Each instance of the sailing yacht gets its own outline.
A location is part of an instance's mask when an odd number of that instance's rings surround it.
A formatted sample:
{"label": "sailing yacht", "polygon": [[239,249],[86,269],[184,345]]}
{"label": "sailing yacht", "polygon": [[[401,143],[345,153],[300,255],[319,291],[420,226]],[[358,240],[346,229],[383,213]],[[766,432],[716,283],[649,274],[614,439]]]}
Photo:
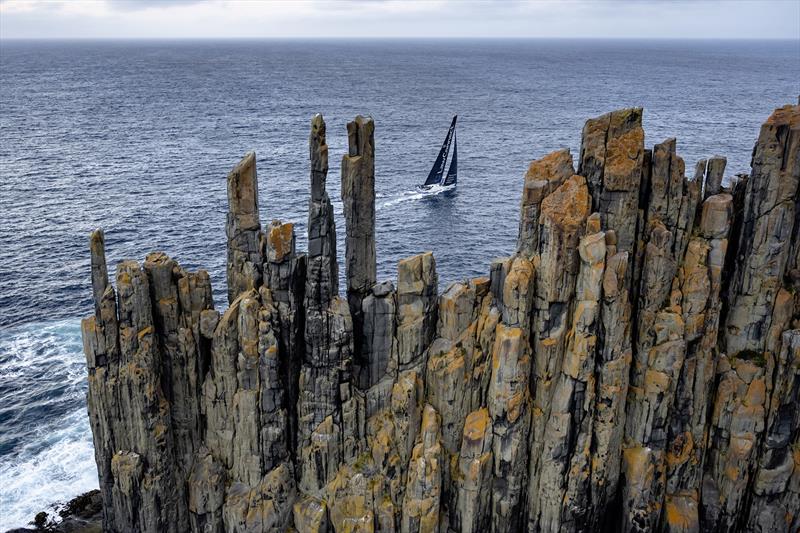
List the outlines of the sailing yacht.
{"label": "sailing yacht", "polygon": [[[445,140],[424,184],[419,186],[418,189],[424,191],[430,191],[440,189],[453,189],[457,184],[457,151],[456,128],[457,114],[453,118]],[[444,172],[450,149],[452,143],[453,152],[449,167],[446,174]]]}

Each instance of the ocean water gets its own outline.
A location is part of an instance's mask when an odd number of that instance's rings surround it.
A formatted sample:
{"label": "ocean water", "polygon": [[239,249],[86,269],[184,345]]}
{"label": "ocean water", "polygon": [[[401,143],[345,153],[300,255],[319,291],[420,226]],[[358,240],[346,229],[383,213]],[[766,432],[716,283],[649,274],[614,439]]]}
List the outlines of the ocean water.
{"label": "ocean water", "polygon": [[[165,250],[187,267],[209,269],[218,305],[224,305],[226,174],[247,150],[257,151],[262,223],[275,218],[296,222],[299,249],[305,248],[306,207],[308,200],[308,130],[312,113],[322,112],[327,120],[330,161],[328,188],[337,211],[341,258],[344,228],[339,193],[340,160],[346,149],[346,122],[360,112],[375,118],[378,278],[394,278],[398,259],[425,250],[434,250],[441,283],[487,273],[490,259],[512,252],[516,235],[522,178],[529,162],[555,149],[569,147],[577,157],[584,120],[625,106],[643,106],[647,146],[675,135],[689,174],[698,159],[716,154],[728,156],[728,175],[747,171],[759,126],[776,106],[796,102],[800,91],[800,42],[739,41],[340,41],[0,42],[0,531],[24,524],[50,504],[97,486],[85,400],[85,373],[78,321],[91,312],[87,234],[99,225],[105,229],[110,267],[123,258],[142,259],[148,251]],[[460,185],[454,194],[423,196],[413,190],[427,175],[454,113],[458,115]]]}

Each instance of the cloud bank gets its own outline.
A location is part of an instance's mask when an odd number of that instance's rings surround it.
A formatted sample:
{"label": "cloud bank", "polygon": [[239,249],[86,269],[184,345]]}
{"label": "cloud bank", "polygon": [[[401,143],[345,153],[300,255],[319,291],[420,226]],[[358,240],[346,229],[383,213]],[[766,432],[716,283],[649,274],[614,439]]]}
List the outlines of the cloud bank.
{"label": "cloud bank", "polygon": [[303,38],[326,37],[357,38],[381,37],[414,38],[468,37],[706,38],[767,38],[800,39],[800,1],[794,0],[571,0],[505,1],[413,0],[302,0],[296,1],[210,0],[0,0],[0,38]]}

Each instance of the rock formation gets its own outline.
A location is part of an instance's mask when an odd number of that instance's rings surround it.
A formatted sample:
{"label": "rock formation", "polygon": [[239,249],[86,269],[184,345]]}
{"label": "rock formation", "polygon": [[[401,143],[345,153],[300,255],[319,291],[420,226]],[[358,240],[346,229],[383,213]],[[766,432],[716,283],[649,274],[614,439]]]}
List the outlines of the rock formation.
{"label": "rock formation", "polygon": [[429,251],[400,261],[396,283],[376,280],[374,124],[361,115],[347,125],[348,151],[343,157],[341,186],[346,226],[346,294],[339,296],[336,230],[327,188],[328,154],[325,123],[319,114],[311,119],[308,252],[296,251],[294,225],[275,220],[263,228],[259,217],[255,154],[248,154],[228,176],[228,307],[215,310],[208,273],[187,271],[162,252],[117,265],[114,284],[109,280],[102,229],[89,237],[94,314],[81,323],[89,377],[88,403],[100,484],[104,530],[119,532],[299,532],[662,531],[797,531],[800,527],[800,187],[800,105],[777,109],[760,130],[750,176],[725,182],[722,156],[700,161],[689,179],[674,137],[645,150],[641,108],[616,111],[586,122],[577,166],[566,149],[532,162],[524,178],[517,245],[511,256],[493,260],[487,276],[450,283],[440,294],[435,259]]}

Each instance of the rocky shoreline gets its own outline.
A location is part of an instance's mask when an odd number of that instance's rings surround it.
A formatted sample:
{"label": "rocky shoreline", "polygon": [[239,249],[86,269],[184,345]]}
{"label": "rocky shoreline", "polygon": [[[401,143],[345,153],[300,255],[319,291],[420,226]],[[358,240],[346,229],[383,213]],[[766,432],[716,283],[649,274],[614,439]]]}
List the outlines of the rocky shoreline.
{"label": "rocky shoreline", "polygon": [[800,175],[800,105],[778,108],[761,128],[748,176],[723,187],[724,157],[699,162],[689,179],[674,137],[645,150],[641,108],[619,110],[585,122],[578,160],[566,149],[532,162],[524,178],[517,250],[491,263],[487,276],[451,284],[439,295],[434,255],[425,252],[399,262],[397,283],[377,281],[375,265],[374,122],[361,116],[347,125],[348,152],[343,155],[341,183],[346,225],[346,289],[340,297],[333,210],[327,192],[328,151],[323,117],[313,117],[309,142],[311,193],[307,253],[297,252],[293,225],[276,220],[261,226],[255,154],[248,154],[228,175],[227,311],[215,311],[208,273],[187,271],[162,252],[116,265],[115,286],[109,280],[101,229],[90,235],[91,271],[95,313],[81,323],[89,376],[88,402],[106,531],[338,531],[796,531],[800,526],[800,333]]}
{"label": "rocky shoreline", "polygon": [[38,532],[57,533],[98,533],[103,531],[102,524],[103,517],[102,500],[99,488],[82,494],[63,504],[55,504],[51,506],[54,512],[42,511],[38,513],[30,523],[31,528],[17,528],[5,531],[8,533],[34,533]]}

